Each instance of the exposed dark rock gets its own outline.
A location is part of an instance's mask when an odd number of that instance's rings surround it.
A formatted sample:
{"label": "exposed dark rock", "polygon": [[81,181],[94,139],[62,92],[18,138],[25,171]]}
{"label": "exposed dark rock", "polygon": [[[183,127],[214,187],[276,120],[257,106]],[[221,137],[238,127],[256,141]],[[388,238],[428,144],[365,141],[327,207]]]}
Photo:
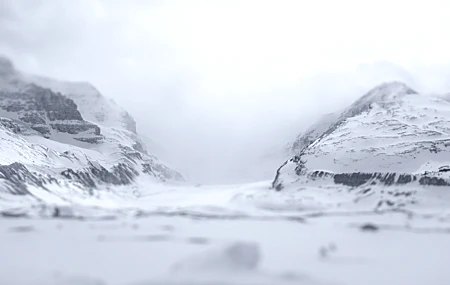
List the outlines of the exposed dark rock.
{"label": "exposed dark rock", "polygon": [[20,126],[12,121],[12,120],[4,118],[0,118],[0,126],[1,126],[17,134],[21,132],[21,130]]}
{"label": "exposed dark rock", "polygon": [[143,171],[143,172],[147,174],[151,174],[155,175],[150,164],[146,163],[144,163],[143,165],[142,163]]}
{"label": "exposed dark rock", "polygon": [[419,179],[419,183],[422,185],[435,186],[450,186],[450,182],[445,180],[446,179],[436,177],[432,177],[424,176]]}
{"label": "exposed dark rock", "polygon": [[43,123],[42,121],[36,122],[34,121],[39,120],[38,116],[42,117],[45,113],[50,121],[59,120],[83,120],[80,113],[77,108],[76,104],[70,99],[58,93],[54,93],[49,89],[43,88],[33,84],[29,84],[25,89],[15,92],[0,91],[0,96],[3,100],[1,107],[9,112],[16,112],[23,111],[28,113],[20,114],[24,121],[31,123]]}
{"label": "exposed dark rock", "polygon": [[449,172],[450,170],[450,166],[447,165],[439,167],[438,172]]}
{"label": "exposed dark rock", "polygon": [[376,178],[378,178],[382,184],[387,185],[392,185],[396,183],[395,179],[396,177],[396,173],[389,173],[383,174],[379,173],[381,174],[376,175]]}
{"label": "exposed dark rock", "polygon": [[85,122],[80,123],[76,122],[77,123],[51,123],[50,126],[54,129],[60,132],[72,134],[76,134],[87,131],[92,130],[93,134],[98,135],[96,136],[100,135],[100,128],[97,126],[93,124]]}
{"label": "exposed dark rock", "polygon": [[[0,91],[0,108],[10,112],[17,113],[19,120],[28,124],[30,128],[40,133],[45,137],[49,137],[52,129],[65,133],[76,134],[89,131],[96,136],[100,136],[101,130],[97,125],[84,121],[74,101],[64,96],[59,93],[55,93],[49,89],[43,88],[33,84],[30,84],[21,91],[13,92]],[[86,142],[94,143],[98,142],[101,138],[77,138]]]}
{"label": "exposed dark rock", "polygon": [[32,125],[31,128],[32,129],[40,133],[45,137],[48,138],[50,134],[51,133],[49,128],[45,125]]}
{"label": "exposed dark rock", "polygon": [[355,187],[363,185],[371,181],[375,184],[380,183],[386,186],[402,184],[407,184],[419,180],[420,185],[446,186],[450,185],[449,181],[445,179],[437,177],[429,176],[431,174],[421,175],[404,174],[388,173],[344,173],[340,174],[335,174],[333,177],[335,183]]}
{"label": "exposed dark rock", "polygon": [[74,139],[79,141],[88,143],[92,144],[96,144],[102,141],[103,139],[103,137],[101,136],[96,136],[94,137],[83,137],[79,138],[75,137]]}
{"label": "exposed dark rock", "polygon": [[61,173],[65,178],[76,181],[87,187],[92,188],[96,187],[98,183],[103,183],[117,185],[125,185],[130,184],[139,173],[132,167],[124,163],[120,163],[114,166],[113,166],[111,170],[107,170],[107,169],[101,166],[94,166],[92,163],[90,167],[75,171],[76,170],[68,169]]}
{"label": "exposed dark rock", "polygon": [[68,169],[60,173],[65,177],[65,178],[76,181],[87,187],[92,188],[96,187],[96,184],[92,176],[88,170],[84,171],[75,171],[71,169]]}
{"label": "exposed dark rock", "polygon": [[375,232],[379,231],[379,227],[376,225],[371,223],[367,223],[365,224],[360,226],[360,230],[366,232]]}
{"label": "exposed dark rock", "polygon": [[416,180],[414,176],[413,178],[413,175],[407,174],[400,174],[398,178],[396,183],[399,184],[406,184]]}
{"label": "exposed dark rock", "polygon": [[36,186],[43,187],[43,181],[30,172],[23,164],[19,163],[13,163],[9,165],[0,165],[0,180],[6,180],[6,190],[9,190],[11,194],[20,195],[25,195],[30,194],[27,189],[27,184],[35,185]]}
{"label": "exposed dark rock", "polygon": [[113,178],[110,183],[120,185],[130,184],[139,173],[132,167],[124,163],[119,163],[119,164],[113,167],[112,172],[114,176],[114,180]]}
{"label": "exposed dark rock", "polygon": [[276,175],[272,183],[272,188],[273,188],[277,191],[281,191],[284,187],[282,183],[279,178],[280,178],[281,171],[283,167],[289,163],[289,162],[293,160],[294,159],[292,159],[284,162],[277,170]]}
{"label": "exposed dark rock", "polygon": [[46,122],[42,115],[36,112],[28,112],[30,113],[25,113],[20,116],[19,119],[24,122],[34,124],[46,124]]}
{"label": "exposed dark rock", "polygon": [[[450,181],[443,178],[432,176],[433,174],[428,173],[420,175],[389,173],[364,173],[360,172],[350,173],[342,173],[336,174],[323,171],[315,171],[307,174],[308,178],[313,180],[321,178],[321,179],[332,178],[334,183],[352,187],[357,187],[368,184],[373,184],[371,185],[380,184],[385,186],[398,185],[402,185],[418,181],[420,185],[441,186],[450,186]],[[276,176],[271,187],[278,191],[282,190],[284,188],[278,176]],[[280,168],[276,173],[279,175]],[[409,196],[406,193],[405,196]]]}
{"label": "exposed dark rock", "polygon": [[337,174],[333,176],[335,184],[343,184],[343,185],[355,187],[360,186],[367,183],[367,182],[373,178],[373,174],[369,173],[345,173],[341,174]]}
{"label": "exposed dark rock", "polygon": [[276,184],[274,188],[275,188],[276,191],[282,191],[280,190],[284,189],[284,187],[282,183],[281,182],[277,184]]}
{"label": "exposed dark rock", "polygon": [[143,160],[142,154],[134,149],[126,146],[120,145],[119,146],[125,156],[126,157],[132,161],[135,162],[138,160]]}
{"label": "exposed dark rock", "polygon": [[305,163],[306,165],[306,161],[301,158],[301,155],[297,156],[294,156],[293,161],[295,163],[297,163],[297,165],[295,169],[295,173],[298,175],[300,175],[305,174],[307,169],[306,168]]}
{"label": "exposed dark rock", "polygon": [[315,171],[313,172],[308,174],[308,177],[312,179],[316,178],[320,178],[333,177],[333,174],[328,172],[322,171]]}
{"label": "exposed dark rock", "polygon": [[59,120],[77,120],[82,121],[83,119],[74,101],[64,96],[59,93],[54,93],[49,89],[43,88],[33,84],[31,84],[26,93],[31,93],[35,98],[35,103],[37,110],[45,110],[50,121]]}

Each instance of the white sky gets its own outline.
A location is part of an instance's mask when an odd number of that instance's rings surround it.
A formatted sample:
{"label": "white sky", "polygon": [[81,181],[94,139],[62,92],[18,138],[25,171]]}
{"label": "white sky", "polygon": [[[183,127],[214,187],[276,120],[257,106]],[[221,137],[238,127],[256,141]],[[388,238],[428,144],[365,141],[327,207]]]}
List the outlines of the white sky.
{"label": "white sky", "polygon": [[424,92],[450,92],[450,35],[450,0],[409,1],[403,0],[362,1],[358,0],[319,0],[311,1],[291,0],[156,1],[134,0],[127,1],[101,0],[0,0],[0,52],[13,59],[21,70],[68,80],[80,80],[92,82],[105,96],[112,97],[135,117],[138,123],[138,130],[161,144],[176,157],[180,166],[195,180],[206,182],[233,182],[243,178],[242,169],[247,169],[260,156],[274,150],[273,145],[285,143],[321,115],[345,106],[375,85],[387,80],[402,80]]}

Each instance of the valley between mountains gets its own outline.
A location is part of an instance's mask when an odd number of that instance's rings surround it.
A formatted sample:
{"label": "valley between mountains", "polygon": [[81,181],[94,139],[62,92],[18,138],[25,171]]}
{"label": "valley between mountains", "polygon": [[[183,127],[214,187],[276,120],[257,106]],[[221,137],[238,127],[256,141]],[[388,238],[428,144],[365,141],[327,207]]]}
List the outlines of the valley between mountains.
{"label": "valley between mountains", "polygon": [[128,112],[88,83],[68,82],[24,73],[16,69],[10,60],[2,57],[0,61],[0,235],[0,284],[22,285],[209,284],[409,284],[450,284],[450,273],[447,268],[450,261],[450,96],[425,95],[401,82],[383,83],[369,90],[350,106],[327,115],[300,134],[279,153],[279,166],[267,180],[235,185],[201,185],[190,182],[180,170],[158,157],[157,151],[139,132],[139,126]]}

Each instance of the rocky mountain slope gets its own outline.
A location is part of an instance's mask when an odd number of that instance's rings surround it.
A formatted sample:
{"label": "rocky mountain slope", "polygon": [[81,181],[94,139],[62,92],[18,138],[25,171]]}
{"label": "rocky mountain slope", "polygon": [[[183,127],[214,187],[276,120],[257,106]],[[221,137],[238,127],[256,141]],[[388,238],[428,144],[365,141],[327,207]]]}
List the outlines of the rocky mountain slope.
{"label": "rocky mountain slope", "polygon": [[70,188],[91,191],[96,188],[107,188],[113,185],[127,185],[133,183],[139,177],[145,177],[155,181],[182,180],[182,175],[168,167],[147,151],[145,145],[137,134],[135,121],[128,113],[112,101],[102,96],[94,87],[87,83],[71,83],[20,73],[8,58],[0,57],[0,192],[12,194],[32,194],[30,189],[43,189]]}
{"label": "rocky mountain slope", "polygon": [[450,158],[450,102],[443,97],[419,94],[414,90],[400,82],[384,83],[374,88],[343,111],[325,116],[321,121],[313,126],[292,145],[296,155],[280,167],[273,182],[273,187],[279,190],[295,182],[320,178],[331,179],[336,183],[351,186],[371,185],[375,184],[392,185],[411,183],[423,185],[450,185],[448,178]]}

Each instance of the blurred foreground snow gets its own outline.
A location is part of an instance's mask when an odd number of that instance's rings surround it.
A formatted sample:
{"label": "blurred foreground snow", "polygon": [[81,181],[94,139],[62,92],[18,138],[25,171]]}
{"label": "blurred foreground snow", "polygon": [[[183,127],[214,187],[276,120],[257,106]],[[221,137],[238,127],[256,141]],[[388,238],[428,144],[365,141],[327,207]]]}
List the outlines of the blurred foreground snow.
{"label": "blurred foreground snow", "polygon": [[421,200],[409,208],[374,211],[372,205],[376,203],[375,194],[356,201],[352,191],[344,191],[336,186],[324,187],[313,186],[277,192],[268,189],[269,182],[244,185],[218,186],[165,186],[156,184],[134,196],[132,189],[117,189],[113,192],[105,190],[90,198],[75,194],[35,193],[39,199],[28,197],[1,197],[0,208],[2,215],[0,226],[0,284],[17,285],[83,285],[228,284],[409,284],[450,284],[450,215],[447,205],[450,192],[443,188],[423,188],[429,195],[417,195]]}

